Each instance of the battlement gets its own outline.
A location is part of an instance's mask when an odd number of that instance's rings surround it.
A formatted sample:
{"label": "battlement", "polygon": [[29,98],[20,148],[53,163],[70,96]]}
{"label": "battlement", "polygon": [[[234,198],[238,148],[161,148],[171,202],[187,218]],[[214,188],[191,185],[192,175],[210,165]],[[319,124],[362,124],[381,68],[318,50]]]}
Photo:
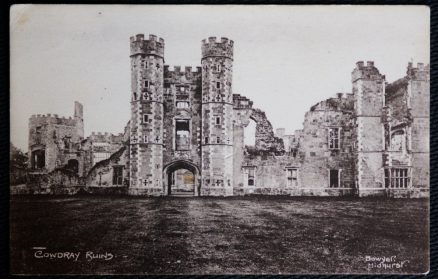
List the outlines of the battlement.
{"label": "battlement", "polygon": [[419,62],[418,64],[417,62],[417,67],[414,67],[412,62],[409,62],[407,68],[407,75],[410,79],[421,80],[429,80],[430,78],[430,66],[429,64],[425,65],[426,64]]}
{"label": "battlement", "polygon": [[105,132],[104,133],[100,132],[92,132],[89,138],[91,141],[100,142],[104,142],[113,143],[122,142],[123,138],[123,133],[120,133],[116,135],[111,133]]}
{"label": "battlement", "polygon": [[130,37],[131,55],[143,54],[144,55],[156,55],[161,57],[164,58],[164,39],[160,38],[157,41],[157,36],[155,35],[149,35],[149,39],[145,41],[144,34],[137,34],[137,35]]}
{"label": "battlement", "polygon": [[202,47],[201,45],[202,53],[202,58],[204,58],[214,56],[219,56],[226,57],[232,59],[233,59],[233,48],[234,42],[224,37],[220,38],[220,41],[217,40],[216,37],[209,37],[208,40],[204,39],[203,41],[202,39]]}
{"label": "battlement", "polygon": [[[171,67],[168,65],[164,65],[164,73],[182,73],[189,74],[196,73],[200,73],[202,72],[202,68],[198,66],[194,70],[192,66],[183,66],[185,67],[177,66],[173,66],[173,70],[168,69]],[[184,71],[181,71],[182,68],[184,68]]]}
{"label": "battlement", "polygon": [[36,115],[32,115],[29,120],[31,125],[39,125],[52,124],[70,126],[76,126],[77,122],[74,118],[70,117],[60,117],[56,114],[38,114]]}
{"label": "battlement", "polygon": [[352,82],[354,82],[359,79],[376,80],[385,80],[385,76],[381,74],[380,73],[378,69],[374,66],[374,62],[372,61],[367,61],[366,66],[363,61],[358,61],[355,68],[352,73]]}

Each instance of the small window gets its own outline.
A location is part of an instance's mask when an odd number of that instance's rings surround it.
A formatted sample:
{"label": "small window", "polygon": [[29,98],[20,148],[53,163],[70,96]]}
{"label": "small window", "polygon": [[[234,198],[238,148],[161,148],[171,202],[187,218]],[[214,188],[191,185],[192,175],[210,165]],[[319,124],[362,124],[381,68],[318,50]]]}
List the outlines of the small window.
{"label": "small window", "polygon": [[287,174],[287,186],[292,187],[294,187],[298,185],[298,169],[296,168],[289,168],[286,170]]}
{"label": "small window", "polygon": [[219,145],[220,141],[220,137],[217,137],[216,140],[216,141]]}
{"label": "small window", "polygon": [[204,139],[205,144],[208,144],[209,142],[209,137],[205,137],[205,141]]}
{"label": "small window", "polygon": [[338,128],[329,128],[328,141],[329,150],[330,149],[339,149],[340,147],[340,129]]}
{"label": "small window", "polygon": [[149,88],[149,81],[145,80],[147,81],[144,81],[144,86],[145,88]]}
{"label": "small window", "polygon": [[146,134],[144,137],[144,143],[148,143],[148,137]]}
{"label": "small window", "polygon": [[255,168],[253,167],[249,168],[248,169],[248,186],[255,186]]}
{"label": "small window", "polygon": [[340,186],[340,170],[336,169],[330,169],[329,176],[329,187],[332,188],[339,188]]}
{"label": "small window", "polygon": [[216,88],[219,89],[220,89],[220,82],[216,82]]}
{"label": "small window", "polygon": [[144,114],[143,117],[143,123],[148,123],[149,119],[149,115],[148,114]]}
{"label": "small window", "polygon": [[216,117],[216,125],[220,125],[221,123],[221,118],[220,117]]}
{"label": "small window", "polygon": [[133,96],[134,101],[138,100],[137,99],[137,93],[135,92],[134,91]]}
{"label": "small window", "polygon": [[113,166],[113,185],[122,185],[123,183],[123,166]]}

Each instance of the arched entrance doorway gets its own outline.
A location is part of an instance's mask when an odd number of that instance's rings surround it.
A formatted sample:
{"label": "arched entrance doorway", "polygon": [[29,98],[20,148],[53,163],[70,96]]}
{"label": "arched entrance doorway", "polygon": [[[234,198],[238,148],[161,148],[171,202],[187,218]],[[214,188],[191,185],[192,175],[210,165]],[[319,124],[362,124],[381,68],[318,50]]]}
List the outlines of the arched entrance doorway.
{"label": "arched entrance doorway", "polygon": [[165,166],[163,170],[163,182],[164,192],[166,195],[181,196],[199,196],[200,178],[200,172],[198,167],[192,163],[188,161],[183,160],[179,160],[171,163]]}

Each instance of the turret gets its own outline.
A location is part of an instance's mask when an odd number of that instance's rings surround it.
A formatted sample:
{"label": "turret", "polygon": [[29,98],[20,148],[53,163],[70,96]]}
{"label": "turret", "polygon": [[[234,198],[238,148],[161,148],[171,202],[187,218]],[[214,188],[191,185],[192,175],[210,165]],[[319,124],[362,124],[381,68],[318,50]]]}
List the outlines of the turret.
{"label": "turret", "polygon": [[232,81],[233,43],[234,42],[222,37],[219,42],[214,36],[202,41],[202,58],[201,62],[202,70],[202,138],[201,142],[202,150],[202,168],[203,178],[201,194],[218,195],[232,195],[233,179],[233,104]]}
{"label": "turret", "polygon": [[153,35],[149,35],[149,39],[145,40],[143,34],[139,34],[130,38],[131,60],[131,109],[130,132],[130,186],[129,190],[131,194],[163,195],[162,182],[163,152],[163,84],[164,62],[164,40]]}

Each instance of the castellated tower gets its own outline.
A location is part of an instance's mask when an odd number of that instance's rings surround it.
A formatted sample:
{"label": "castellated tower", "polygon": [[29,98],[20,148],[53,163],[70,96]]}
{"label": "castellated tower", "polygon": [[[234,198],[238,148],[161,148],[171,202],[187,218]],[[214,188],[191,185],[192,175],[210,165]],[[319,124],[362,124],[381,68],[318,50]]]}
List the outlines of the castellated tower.
{"label": "castellated tower", "polygon": [[143,34],[139,34],[130,38],[131,76],[131,109],[130,132],[130,183],[129,190],[130,194],[139,195],[143,194],[150,195],[161,195],[163,191],[162,186],[163,150],[163,77],[164,55],[164,40],[153,35],[149,35],[149,39],[145,40]]}
{"label": "castellated tower", "polygon": [[233,41],[223,38],[216,42],[216,37],[211,37],[202,41],[202,58],[201,62],[202,70],[202,138],[201,142],[202,158],[202,180],[201,195],[233,195],[233,107],[232,84]]}
{"label": "castellated tower", "polygon": [[384,105],[385,83],[385,76],[380,74],[372,61],[368,61],[366,65],[361,61],[359,61],[352,73],[352,78],[353,92],[355,100],[355,108],[357,131],[356,183],[360,196],[384,193],[383,168],[383,160],[382,156],[384,148],[384,136],[382,120],[382,110]]}

